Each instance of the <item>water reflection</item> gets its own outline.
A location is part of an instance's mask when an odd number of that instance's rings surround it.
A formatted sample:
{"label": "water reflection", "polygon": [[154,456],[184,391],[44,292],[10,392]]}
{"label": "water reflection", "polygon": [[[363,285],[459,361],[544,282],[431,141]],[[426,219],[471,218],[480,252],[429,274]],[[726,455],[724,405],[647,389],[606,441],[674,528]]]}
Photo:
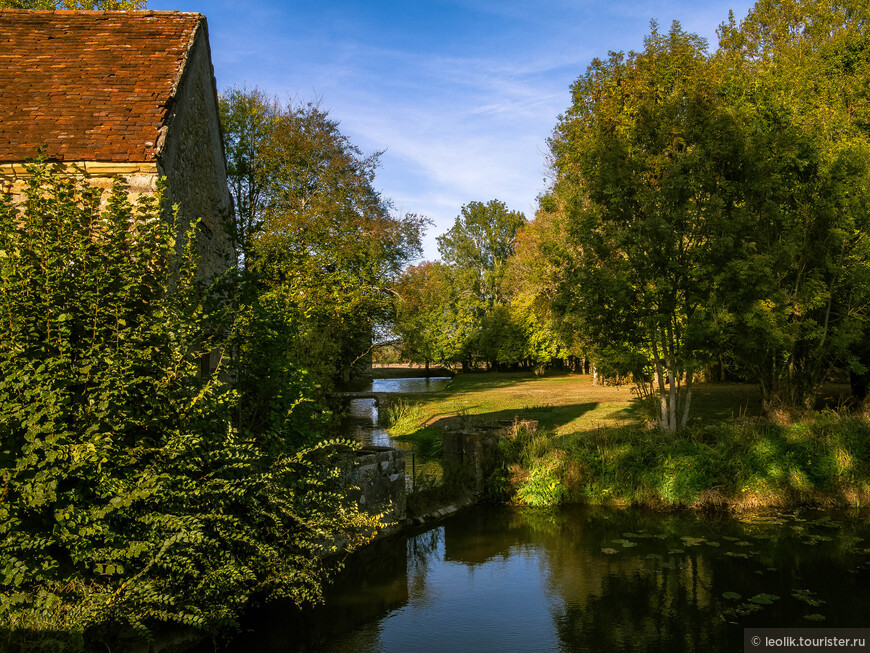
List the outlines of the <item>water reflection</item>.
{"label": "water reflection", "polygon": [[378,416],[378,408],[375,399],[367,398],[363,399],[354,399],[349,402],[348,418],[345,422],[345,433],[357,441],[367,445],[384,446],[396,446],[396,443],[392,440],[388,431],[377,426]]}
{"label": "water reflection", "polygon": [[421,377],[417,378],[394,378],[374,379],[371,385],[366,391],[376,392],[399,393],[417,393],[437,391],[444,389],[451,382],[451,377]]}
{"label": "water reflection", "polygon": [[741,521],[726,517],[573,507],[560,511],[537,511],[496,508],[474,508],[426,532],[378,543],[355,558],[329,593],[326,606],[299,615],[289,606],[273,606],[252,616],[249,633],[229,647],[234,651],[465,651],[709,651],[742,650],[743,627],[870,627],[870,598],[865,591],[870,571],[870,530],[866,514],[834,515],[802,514]]}

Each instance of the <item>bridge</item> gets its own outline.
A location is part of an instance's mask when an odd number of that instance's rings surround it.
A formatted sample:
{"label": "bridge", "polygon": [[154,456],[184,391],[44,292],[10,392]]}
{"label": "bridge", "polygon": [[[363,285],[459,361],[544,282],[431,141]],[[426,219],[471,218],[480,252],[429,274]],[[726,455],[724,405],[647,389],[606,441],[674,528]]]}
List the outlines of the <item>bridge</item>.
{"label": "bridge", "polygon": [[344,400],[348,402],[357,399],[373,399],[379,406],[383,399],[387,398],[390,396],[396,396],[396,393],[386,392],[381,392],[363,391],[357,392],[350,391],[346,392],[334,392],[331,396],[338,399]]}

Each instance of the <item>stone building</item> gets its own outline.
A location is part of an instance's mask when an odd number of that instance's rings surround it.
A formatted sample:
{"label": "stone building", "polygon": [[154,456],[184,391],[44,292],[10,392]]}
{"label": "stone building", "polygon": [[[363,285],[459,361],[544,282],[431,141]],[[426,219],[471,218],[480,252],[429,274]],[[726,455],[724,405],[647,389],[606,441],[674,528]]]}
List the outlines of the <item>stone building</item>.
{"label": "stone building", "polygon": [[227,186],[226,169],[206,20],[201,14],[172,12],[33,11],[0,9],[0,189],[14,193],[26,175],[24,163],[41,152],[47,162],[56,162],[95,185],[108,188],[119,177],[126,181],[132,193],[154,193],[159,177],[167,178],[166,207],[178,204],[181,230],[200,217],[199,238],[202,276],[224,271],[236,263],[231,238],[232,200]]}

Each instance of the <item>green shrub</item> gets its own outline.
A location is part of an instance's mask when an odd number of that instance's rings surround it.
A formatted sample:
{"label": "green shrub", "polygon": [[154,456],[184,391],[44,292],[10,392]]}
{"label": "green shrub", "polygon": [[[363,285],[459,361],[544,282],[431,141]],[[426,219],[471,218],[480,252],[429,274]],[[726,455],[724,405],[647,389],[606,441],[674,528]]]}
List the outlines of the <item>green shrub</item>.
{"label": "green shrub", "polygon": [[568,495],[567,489],[561,480],[560,467],[556,461],[540,461],[530,469],[528,478],[517,487],[516,495],[525,505],[537,507],[544,506],[554,506],[560,504]]}
{"label": "green shrub", "polygon": [[216,375],[200,376],[202,354],[222,348],[227,302],[217,301],[197,282],[194,226],[178,248],[175,224],[160,217],[157,200],[146,197],[131,205],[124,188],[117,184],[101,209],[99,192],[34,165],[22,204],[0,196],[0,600],[1,648],[31,644],[55,650],[76,650],[125,626],[145,637],[154,624],[168,622],[213,631],[233,625],[240,610],[254,597],[288,596],[299,603],[318,599],[327,572],[322,556],[341,535],[358,544],[369,535],[377,520],[359,514],[329,489],[330,472],[318,453],[289,446],[278,422],[254,434],[239,428],[237,394]]}
{"label": "green shrub", "polygon": [[532,506],[564,501],[639,503],[647,502],[686,505],[709,502],[751,507],[798,502],[833,502],[864,503],[870,495],[870,423],[866,419],[827,412],[796,424],[786,426],[757,421],[746,423],[721,422],[676,433],[629,427],[601,429],[561,437],[547,432],[535,433],[522,430],[500,442],[501,465],[492,476],[490,491],[495,497],[511,486],[515,498]]}

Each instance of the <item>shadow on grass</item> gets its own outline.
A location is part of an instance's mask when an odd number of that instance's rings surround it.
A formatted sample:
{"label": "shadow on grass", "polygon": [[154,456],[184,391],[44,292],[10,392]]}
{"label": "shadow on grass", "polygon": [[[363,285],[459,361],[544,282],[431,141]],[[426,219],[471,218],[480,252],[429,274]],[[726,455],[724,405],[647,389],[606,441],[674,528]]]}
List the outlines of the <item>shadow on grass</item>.
{"label": "shadow on grass", "polygon": [[[560,406],[544,406],[521,409],[507,409],[477,414],[459,415],[451,415],[440,417],[411,433],[400,436],[394,436],[395,440],[414,444],[419,455],[424,459],[440,457],[443,428],[469,428],[495,426],[506,421],[521,420],[538,420],[539,429],[546,430],[555,429],[576,419],[598,407],[598,401],[579,404]],[[476,408],[470,405],[469,409]]]}

